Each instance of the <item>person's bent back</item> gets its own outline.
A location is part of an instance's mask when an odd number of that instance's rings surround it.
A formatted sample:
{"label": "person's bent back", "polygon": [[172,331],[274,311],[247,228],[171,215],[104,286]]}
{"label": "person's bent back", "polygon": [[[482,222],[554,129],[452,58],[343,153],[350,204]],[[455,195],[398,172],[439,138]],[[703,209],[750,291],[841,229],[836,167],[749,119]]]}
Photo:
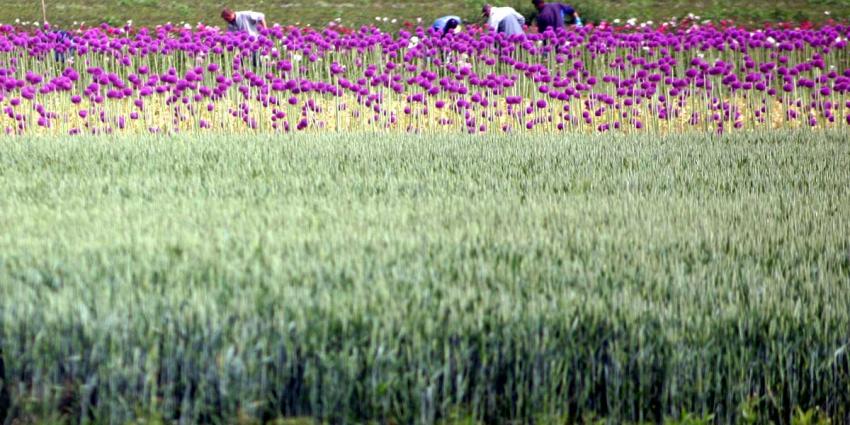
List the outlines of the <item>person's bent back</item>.
{"label": "person's bent back", "polygon": [[459,32],[462,21],[460,17],[451,15],[450,16],[446,16],[436,19],[432,27],[438,34],[444,35],[450,32]]}
{"label": "person's bent back", "polygon": [[576,11],[571,6],[558,3],[547,3],[543,0],[531,0],[538,12],[536,19],[537,27],[539,32],[543,32],[550,28],[554,30],[564,27],[567,22],[574,23],[580,27],[581,22]]}
{"label": "person's bent back", "polygon": [[522,26],[525,22],[525,18],[514,9],[510,7],[496,7],[486,4],[482,10],[482,14],[487,20],[487,24],[492,30],[509,35],[520,34],[524,33]]}
{"label": "person's bent back", "polygon": [[224,19],[228,26],[228,31],[233,32],[246,32],[250,35],[255,37],[259,35],[259,30],[266,28],[265,15],[262,13],[250,11],[245,11],[235,12],[227,8],[222,10],[221,17]]}

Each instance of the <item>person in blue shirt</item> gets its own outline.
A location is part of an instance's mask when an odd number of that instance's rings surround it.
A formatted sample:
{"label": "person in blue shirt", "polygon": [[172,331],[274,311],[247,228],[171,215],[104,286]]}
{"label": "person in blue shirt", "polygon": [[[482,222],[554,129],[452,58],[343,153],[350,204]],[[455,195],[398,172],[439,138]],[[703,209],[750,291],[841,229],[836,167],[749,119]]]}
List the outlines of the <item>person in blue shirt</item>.
{"label": "person in blue shirt", "polygon": [[459,32],[462,21],[460,17],[451,15],[449,16],[445,16],[437,19],[432,26],[432,28],[443,35],[444,35],[450,32]]}
{"label": "person in blue shirt", "polygon": [[56,61],[64,63],[67,56],[73,56],[76,52],[74,47],[66,47],[66,44],[70,44],[73,39],[72,35],[68,31],[62,30],[56,31],[56,36],[57,48],[54,48],[54,58]]}
{"label": "person in blue shirt", "polygon": [[573,24],[577,27],[581,27],[583,24],[581,19],[577,11],[570,6],[566,4],[562,11],[562,17],[564,21],[565,25]]}

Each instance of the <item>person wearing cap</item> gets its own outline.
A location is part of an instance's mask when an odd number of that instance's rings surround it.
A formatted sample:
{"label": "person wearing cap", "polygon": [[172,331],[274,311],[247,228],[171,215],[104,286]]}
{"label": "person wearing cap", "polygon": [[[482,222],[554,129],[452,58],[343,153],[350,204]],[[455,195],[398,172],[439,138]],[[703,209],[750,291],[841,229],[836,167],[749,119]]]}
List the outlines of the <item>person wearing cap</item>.
{"label": "person wearing cap", "polygon": [[462,21],[461,17],[449,15],[439,18],[433,23],[432,28],[443,36],[450,32],[459,32],[461,27]]}
{"label": "person wearing cap", "polygon": [[564,27],[567,22],[581,27],[581,21],[579,15],[572,6],[559,3],[546,3],[545,0],[531,0],[538,12],[535,19],[537,26],[539,32],[543,32],[550,28],[554,30]]}
{"label": "person wearing cap", "polygon": [[487,24],[492,30],[509,35],[520,34],[524,33],[522,25],[525,25],[525,18],[511,7],[494,7],[489,4],[485,4],[482,9],[482,13],[485,19],[487,19]]}

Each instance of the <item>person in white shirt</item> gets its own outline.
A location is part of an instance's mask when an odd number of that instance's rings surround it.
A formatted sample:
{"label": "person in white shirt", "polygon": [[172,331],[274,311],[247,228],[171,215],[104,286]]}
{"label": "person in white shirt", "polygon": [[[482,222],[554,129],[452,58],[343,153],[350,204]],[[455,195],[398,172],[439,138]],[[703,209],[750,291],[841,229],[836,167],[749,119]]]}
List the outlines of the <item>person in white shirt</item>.
{"label": "person in white shirt", "polygon": [[259,30],[266,28],[265,14],[251,11],[245,11],[235,12],[227,8],[222,10],[221,16],[227,23],[229,32],[239,32],[243,31],[254,37],[259,36]]}
{"label": "person in white shirt", "polygon": [[525,18],[511,7],[493,7],[489,4],[485,4],[482,9],[483,16],[487,19],[487,25],[492,29],[500,33],[504,33],[510,35],[524,33],[522,25],[525,23]]}

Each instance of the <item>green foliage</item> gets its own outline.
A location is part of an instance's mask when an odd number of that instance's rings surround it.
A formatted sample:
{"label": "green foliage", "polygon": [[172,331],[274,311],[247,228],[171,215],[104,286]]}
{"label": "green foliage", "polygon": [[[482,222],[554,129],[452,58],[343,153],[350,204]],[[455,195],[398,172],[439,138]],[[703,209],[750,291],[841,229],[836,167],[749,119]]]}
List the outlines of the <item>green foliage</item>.
{"label": "green foliage", "polygon": [[830,425],[832,421],[817,408],[811,409],[804,411],[798,406],[795,411],[791,421],[791,425]]}
{"label": "green foliage", "polygon": [[754,425],[758,423],[760,415],[759,414],[758,405],[760,401],[760,397],[750,396],[742,401],[739,407],[739,414],[738,425]]}
{"label": "green foliage", "polygon": [[[47,417],[61,405],[80,422],[131,423],[141,417],[171,423],[257,422],[264,418],[314,417],[327,422],[432,423],[454,420],[464,423],[500,423],[550,417],[557,424],[595,412],[608,423],[660,422],[673,415],[681,423],[705,423],[708,418],[675,412],[713,412],[716,424],[739,421],[790,423],[793,406],[819,407],[831,418],[847,417],[850,362],[842,352],[850,325],[850,186],[850,146],[846,132],[743,133],[730,137],[689,136],[421,137],[345,134],[324,136],[31,139],[0,139],[0,344],[12,399],[24,414]],[[799,420],[822,420],[798,413]]]}
{"label": "green foliage", "polygon": [[664,425],[710,425],[714,423],[714,415],[712,414],[703,415],[701,416],[690,413],[686,411],[682,411],[678,418],[669,418],[664,420]]}

